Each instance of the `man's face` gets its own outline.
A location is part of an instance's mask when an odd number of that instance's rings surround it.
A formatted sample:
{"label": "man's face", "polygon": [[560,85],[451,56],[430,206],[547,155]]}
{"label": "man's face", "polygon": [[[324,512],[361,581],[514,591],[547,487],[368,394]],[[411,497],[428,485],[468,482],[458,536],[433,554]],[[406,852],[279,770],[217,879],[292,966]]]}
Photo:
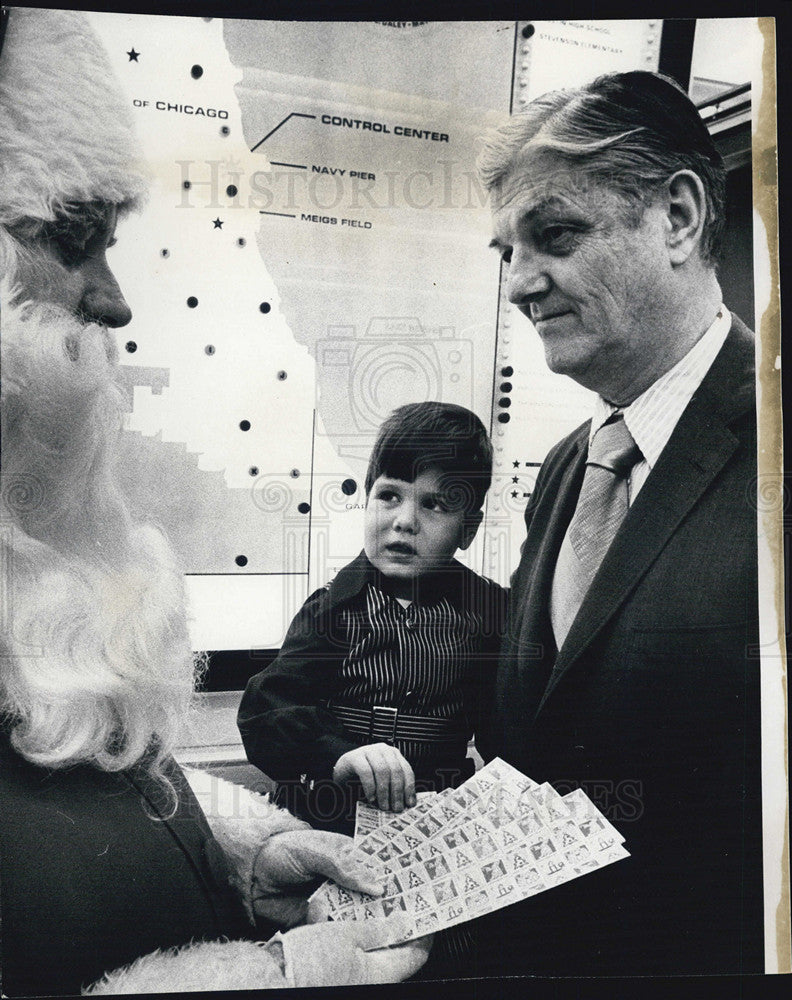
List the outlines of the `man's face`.
{"label": "man's face", "polygon": [[442,473],[436,469],[430,469],[419,474],[413,482],[382,476],[373,483],[367,502],[365,515],[364,548],[369,561],[394,584],[394,592],[399,596],[409,596],[410,582],[417,577],[447,565],[459,548],[467,548],[475,533],[481,515],[471,515],[451,497],[451,492],[444,488]]}
{"label": "man's face", "polygon": [[664,307],[672,273],[665,245],[666,218],[660,206],[648,206],[636,226],[628,214],[633,210],[613,191],[573,171],[549,153],[523,153],[494,194],[494,245],[508,265],[508,297],[534,324],[543,342],[548,366],[619,403],[618,395],[629,395],[647,369],[652,369],[667,351],[670,333],[663,328]]}
{"label": "man's face", "polygon": [[84,206],[71,217],[64,217],[43,225],[35,223],[23,224],[10,230],[21,246],[16,278],[25,299],[37,302],[49,302],[63,307],[85,323],[96,323],[109,327],[122,327],[131,320],[131,312],[107,263],[106,252],[115,242],[117,211],[114,205],[93,203]]}

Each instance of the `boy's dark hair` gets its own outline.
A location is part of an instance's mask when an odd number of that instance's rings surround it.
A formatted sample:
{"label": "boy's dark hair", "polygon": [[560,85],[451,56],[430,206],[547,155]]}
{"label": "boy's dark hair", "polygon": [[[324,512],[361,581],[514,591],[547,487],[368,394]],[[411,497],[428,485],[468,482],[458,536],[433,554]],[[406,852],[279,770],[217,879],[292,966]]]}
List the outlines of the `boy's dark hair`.
{"label": "boy's dark hair", "polygon": [[481,421],[473,412],[459,405],[431,401],[404,405],[394,410],[381,426],[369,460],[365,484],[367,497],[376,480],[382,475],[411,482],[428,469],[437,467],[443,473],[444,488],[469,512],[481,510],[492,479],[493,450],[489,437]]}

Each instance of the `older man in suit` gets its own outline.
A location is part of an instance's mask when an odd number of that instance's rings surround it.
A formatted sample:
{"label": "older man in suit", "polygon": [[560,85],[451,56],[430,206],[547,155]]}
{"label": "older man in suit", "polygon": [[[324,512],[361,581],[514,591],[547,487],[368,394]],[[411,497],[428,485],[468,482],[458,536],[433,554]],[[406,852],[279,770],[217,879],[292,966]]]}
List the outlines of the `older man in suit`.
{"label": "older man in suit", "polygon": [[479,164],[494,207],[494,245],[507,265],[508,299],[530,318],[543,343],[548,366],[597,392],[593,418],[550,450],[526,510],[527,535],[512,586],[510,626],[504,644],[490,729],[481,743],[486,756],[499,754],[540,781],[551,780],[562,791],[581,785],[624,833],[632,857],[480,921],[479,971],[590,975],[747,972],[763,969],[761,798],[757,584],[756,441],[753,334],[724,307],[715,268],[723,232],[724,166],[694,106],[673,83],[655,74],[637,72],[606,76],[579,90],[546,94],[492,137]]}

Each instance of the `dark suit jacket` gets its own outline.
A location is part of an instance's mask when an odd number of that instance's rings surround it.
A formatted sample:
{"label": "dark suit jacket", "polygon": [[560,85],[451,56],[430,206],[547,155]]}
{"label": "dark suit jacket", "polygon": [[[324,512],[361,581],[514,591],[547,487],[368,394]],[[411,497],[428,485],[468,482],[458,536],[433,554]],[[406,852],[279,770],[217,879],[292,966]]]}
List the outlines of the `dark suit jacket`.
{"label": "dark suit jacket", "polygon": [[[539,474],[526,513],[527,535],[512,586],[510,623],[502,653],[493,719],[480,744],[486,756],[500,755],[538,781],[551,780],[562,793],[580,784],[623,834],[632,857],[481,920],[480,972],[555,974],[632,974],[761,971],[763,964],[756,504],[756,436],[753,334],[736,318],[727,340],[633,504],[596,577],[561,650],[556,650],[549,618],[550,587],[559,547],[574,510],[585,470],[588,423],[553,448]],[[486,946],[491,931],[495,936],[494,958]]]}

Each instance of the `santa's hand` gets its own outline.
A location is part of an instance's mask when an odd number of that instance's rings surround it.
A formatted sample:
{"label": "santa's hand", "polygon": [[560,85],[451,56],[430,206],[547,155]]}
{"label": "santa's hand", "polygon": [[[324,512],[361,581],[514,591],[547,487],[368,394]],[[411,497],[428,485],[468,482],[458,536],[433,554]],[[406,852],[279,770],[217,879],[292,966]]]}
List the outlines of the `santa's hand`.
{"label": "santa's hand", "polygon": [[252,903],[257,916],[272,920],[283,926],[289,926],[304,919],[307,909],[307,897],[323,878],[329,878],[340,885],[371,895],[381,895],[384,888],[384,878],[376,875],[373,868],[354,852],[354,840],[341,834],[311,830],[299,830],[274,834],[263,843],[255,862],[253,872]]}
{"label": "santa's hand", "polygon": [[431,947],[432,935],[392,947],[383,946],[384,942],[392,940],[403,926],[399,918],[361,921],[328,922],[297,927],[281,936],[287,981],[293,981],[294,987],[309,987],[397,983],[416,973],[426,961]]}

